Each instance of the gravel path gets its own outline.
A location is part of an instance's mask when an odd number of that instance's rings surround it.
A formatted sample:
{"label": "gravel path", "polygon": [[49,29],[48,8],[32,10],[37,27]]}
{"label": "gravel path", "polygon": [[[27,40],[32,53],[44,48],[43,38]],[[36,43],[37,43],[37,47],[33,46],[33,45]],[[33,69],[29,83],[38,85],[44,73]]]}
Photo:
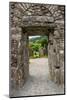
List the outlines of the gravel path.
{"label": "gravel path", "polygon": [[43,95],[58,94],[64,94],[64,88],[55,84],[55,83],[51,81],[49,75],[48,60],[47,58],[39,58],[35,59],[30,59],[29,73],[29,77],[27,81],[24,85],[22,89],[19,91],[15,92],[15,94],[13,95],[18,96],[28,96],[39,95]]}

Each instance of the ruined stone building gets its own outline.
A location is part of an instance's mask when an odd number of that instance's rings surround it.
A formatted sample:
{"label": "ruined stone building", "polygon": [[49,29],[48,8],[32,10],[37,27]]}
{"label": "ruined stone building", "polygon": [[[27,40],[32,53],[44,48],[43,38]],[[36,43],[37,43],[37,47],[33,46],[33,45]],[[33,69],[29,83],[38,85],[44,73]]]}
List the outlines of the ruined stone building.
{"label": "ruined stone building", "polygon": [[60,5],[44,4],[27,3],[15,2],[10,2],[9,6],[10,14],[10,20],[9,18],[10,24],[10,89],[15,88],[17,88],[22,87],[26,80],[29,74],[29,55],[28,46],[29,38],[27,37],[37,35],[42,35],[46,34],[48,37],[49,38],[48,43],[48,57],[49,69],[51,80],[55,82],[57,84],[64,84],[64,29],[65,11],[65,7],[64,5]]}

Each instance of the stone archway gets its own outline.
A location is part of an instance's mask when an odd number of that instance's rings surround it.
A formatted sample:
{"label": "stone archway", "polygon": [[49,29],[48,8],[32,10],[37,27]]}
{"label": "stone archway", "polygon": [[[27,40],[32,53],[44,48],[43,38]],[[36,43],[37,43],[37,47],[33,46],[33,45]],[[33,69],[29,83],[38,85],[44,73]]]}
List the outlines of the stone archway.
{"label": "stone archway", "polygon": [[26,80],[28,76],[29,72],[29,63],[28,46],[28,36],[31,35],[36,35],[47,34],[49,37],[48,48],[48,52],[49,68],[51,79],[52,80],[58,84],[64,84],[64,6],[62,5],[52,5],[38,4],[26,3],[10,2],[10,33],[11,49],[10,56],[11,54],[10,63],[10,89],[15,88],[15,90],[18,86],[18,88],[22,87]]}

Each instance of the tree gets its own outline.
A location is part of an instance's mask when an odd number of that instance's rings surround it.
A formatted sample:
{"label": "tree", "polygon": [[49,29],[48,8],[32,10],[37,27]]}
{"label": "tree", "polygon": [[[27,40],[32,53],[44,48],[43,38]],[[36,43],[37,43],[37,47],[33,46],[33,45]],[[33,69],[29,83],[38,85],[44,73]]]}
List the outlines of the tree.
{"label": "tree", "polygon": [[42,37],[40,41],[41,42],[41,46],[44,47],[45,44],[45,48],[48,44],[48,37],[46,36],[44,37]]}
{"label": "tree", "polygon": [[39,51],[39,49],[41,46],[41,44],[36,43],[32,43],[32,45],[31,46],[34,51]]}

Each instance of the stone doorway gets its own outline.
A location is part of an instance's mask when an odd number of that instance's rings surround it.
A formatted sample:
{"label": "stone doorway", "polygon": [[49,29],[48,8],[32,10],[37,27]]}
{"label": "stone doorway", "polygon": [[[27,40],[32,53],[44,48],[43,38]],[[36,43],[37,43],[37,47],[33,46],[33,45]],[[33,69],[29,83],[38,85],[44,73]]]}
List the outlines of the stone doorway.
{"label": "stone doorway", "polygon": [[10,97],[17,96],[15,95],[14,94],[13,89],[15,90],[19,89],[24,86],[25,83],[28,77],[29,73],[29,58],[28,47],[28,43],[29,41],[28,36],[35,35],[44,35],[44,34],[48,35],[49,38],[48,43],[48,57],[49,69],[51,80],[55,83],[59,85],[63,84],[64,86],[64,18],[65,6],[63,5],[50,5],[40,4],[26,3],[10,2],[10,45],[10,64]]}
{"label": "stone doorway", "polygon": [[[24,48],[25,48],[24,53],[24,61],[26,65],[25,64],[24,70],[24,74],[25,78],[24,79],[26,80],[29,74],[29,47],[28,49],[29,41],[29,36],[33,36],[32,35],[34,36],[39,35],[44,36],[44,35],[48,36],[48,46],[49,44],[49,37],[52,43],[53,38],[52,35],[53,37],[54,27],[55,27],[53,23],[50,23],[54,26],[49,27],[49,25],[47,26],[48,25],[44,26],[37,26],[39,25],[35,26],[31,26],[25,27],[22,28],[24,36],[21,36],[24,38],[22,39],[25,45]],[[36,22],[37,22],[37,21],[36,20]],[[49,49],[49,48],[48,47],[48,49]],[[49,53],[49,50],[48,51]]]}

